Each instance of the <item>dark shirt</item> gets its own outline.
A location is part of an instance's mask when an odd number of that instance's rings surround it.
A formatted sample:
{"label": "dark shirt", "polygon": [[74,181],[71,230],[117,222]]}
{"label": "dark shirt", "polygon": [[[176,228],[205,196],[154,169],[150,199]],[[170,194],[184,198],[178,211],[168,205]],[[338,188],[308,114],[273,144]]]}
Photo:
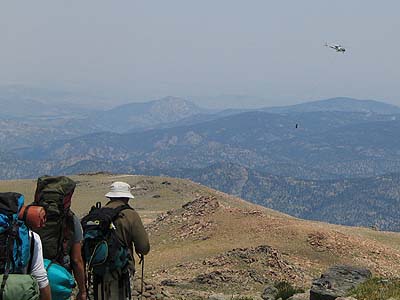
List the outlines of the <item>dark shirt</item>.
{"label": "dark shirt", "polygon": [[[143,224],[139,215],[135,210],[131,209],[125,209],[120,213],[120,217],[115,221],[117,235],[128,247],[132,257],[132,261],[129,263],[133,271],[135,269],[134,264],[134,257],[133,244],[135,252],[139,254],[146,255],[150,251],[150,247],[148,235],[144,228]],[[125,202],[121,200],[113,200],[106,204],[106,207],[116,208],[120,206],[125,205]]]}

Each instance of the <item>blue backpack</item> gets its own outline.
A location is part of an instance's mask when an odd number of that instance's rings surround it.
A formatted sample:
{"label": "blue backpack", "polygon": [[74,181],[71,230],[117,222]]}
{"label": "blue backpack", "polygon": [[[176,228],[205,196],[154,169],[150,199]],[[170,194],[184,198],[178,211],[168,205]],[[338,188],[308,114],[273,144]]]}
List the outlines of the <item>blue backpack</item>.
{"label": "blue backpack", "polygon": [[33,243],[30,242],[29,231],[24,222],[18,219],[18,215],[24,203],[24,196],[18,193],[9,192],[7,193],[0,193],[0,274],[2,274],[2,278],[0,288],[0,298],[6,297],[8,296],[4,294],[7,289],[7,280],[10,274],[26,274],[31,269],[31,260],[33,249]]}
{"label": "blue backpack", "polygon": [[63,300],[70,299],[74,288],[76,286],[75,281],[71,273],[62,266],[57,263],[52,261],[48,259],[44,259],[44,265],[47,272],[51,290],[52,299]]}

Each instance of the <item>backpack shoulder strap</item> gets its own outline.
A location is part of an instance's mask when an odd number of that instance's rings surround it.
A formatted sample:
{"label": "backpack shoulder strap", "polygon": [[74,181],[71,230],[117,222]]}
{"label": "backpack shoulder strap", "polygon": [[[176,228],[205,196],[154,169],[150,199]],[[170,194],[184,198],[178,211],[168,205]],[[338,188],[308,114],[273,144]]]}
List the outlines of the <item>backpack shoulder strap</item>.
{"label": "backpack shoulder strap", "polygon": [[[115,217],[112,219],[116,219],[119,216],[120,212],[126,209],[130,209],[135,210],[128,204],[124,204],[119,206],[118,206],[114,208],[111,209],[113,209],[115,213]],[[106,205],[101,208],[112,208],[108,206],[107,205],[112,202],[110,200]],[[99,207],[97,207],[97,204],[96,205],[96,206],[98,209]]]}
{"label": "backpack shoulder strap", "polygon": [[133,209],[129,204],[126,204],[119,206],[115,208],[114,207],[115,215],[113,218],[113,220],[115,220],[119,217],[121,212],[124,210],[129,209],[133,210]]}
{"label": "backpack shoulder strap", "polygon": [[64,257],[69,254],[71,247],[72,249],[71,241],[75,231],[74,228],[74,215],[72,211],[68,210],[68,211],[64,213],[61,217],[61,225],[60,230],[57,241],[57,249],[56,256],[52,259],[68,269],[68,266],[65,266]]}
{"label": "backpack shoulder strap", "polygon": [[4,246],[5,246],[5,267],[2,281],[0,287],[0,300],[3,300],[3,295],[8,277],[14,264],[13,260],[12,262],[14,243],[15,239],[15,230],[16,224],[14,221],[11,226],[13,226],[7,230],[9,230],[10,231],[6,234],[10,234],[9,235]]}
{"label": "backpack shoulder strap", "polygon": [[29,275],[32,271],[32,268],[34,252],[35,244],[35,240],[33,232],[30,232],[30,256],[28,264],[28,268],[27,268]]}
{"label": "backpack shoulder strap", "polygon": [[115,208],[116,211],[121,212],[122,210],[129,209],[133,210],[133,209],[129,204],[125,204],[123,205],[122,205],[118,207]]}

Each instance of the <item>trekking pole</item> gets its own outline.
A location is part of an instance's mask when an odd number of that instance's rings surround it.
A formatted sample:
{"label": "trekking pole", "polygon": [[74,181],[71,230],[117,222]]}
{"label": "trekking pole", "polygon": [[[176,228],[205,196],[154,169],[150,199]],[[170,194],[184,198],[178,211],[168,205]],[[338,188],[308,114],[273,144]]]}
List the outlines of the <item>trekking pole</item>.
{"label": "trekking pole", "polygon": [[141,274],[141,293],[140,298],[141,300],[143,296],[144,284],[144,255],[142,254],[140,254],[140,260],[139,265],[140,263],[142,267]]}

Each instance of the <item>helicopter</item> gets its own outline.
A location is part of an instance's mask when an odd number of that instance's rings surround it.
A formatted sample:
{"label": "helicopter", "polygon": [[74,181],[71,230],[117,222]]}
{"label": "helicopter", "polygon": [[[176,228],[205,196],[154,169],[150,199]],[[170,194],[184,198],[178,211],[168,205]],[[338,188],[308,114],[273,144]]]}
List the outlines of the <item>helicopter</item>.
{"label": "helicopter", "polygon": [[325,46],[333,49],[337,51],[335,52],[340,52],[344,54],[346,50],[344,47],[339,44],[331,44],[325,43]]}

